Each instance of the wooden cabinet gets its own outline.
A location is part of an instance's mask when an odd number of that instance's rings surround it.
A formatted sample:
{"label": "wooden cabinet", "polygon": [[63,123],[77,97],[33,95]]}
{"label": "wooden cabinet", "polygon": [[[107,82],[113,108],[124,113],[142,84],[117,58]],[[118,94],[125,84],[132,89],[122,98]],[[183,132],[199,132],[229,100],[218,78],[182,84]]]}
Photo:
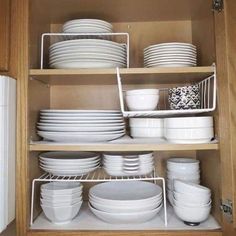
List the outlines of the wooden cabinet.
{"label": "wooden cabinet", "polygon": [[[17,26],[16,37],[17,52],[15,65],[18,79],[18,120],[17,195],[17,227],[19,236],[32,235],[119,235],[185,235],[232,236],[236,234],[235,227],[236,219],[231,222],[220,209],[220,205],[228,200],[233,201],[233,213],[235,202],[235,163],[234,156],[235,112],[233,108],[235,101],[235,48],[234,44],[235,30],[235,18],[236,12],[234,0],[225,0],[225,8],[222,12],[212,11],[212,0],[180,0],[176,1],[156,0],[96,0],[92,1],[82,0],[13,0],[14,18]],[[159,170],[162,175],[165,171],[163,163],[170,155],[189,156],[199,159],[201,163],[202,183],[212,189],[213,195],[213,205],[212,214],[220,225],[221,229],[208,230],[204,229],[197,231],[187,227],[180,230],[138,230],[127,231],[121,230],[109,231],[105,229],[98,231],[75,229],[71,230],[45,229],[31,229],[29,223],[30,213],[31,183],[33,179],[39,177],[41,172],[38,166],[38,152],[55,150],[109,151],[139,151],[144,150],[155,151],[157,157],[160,161]],[[70,70],[60,69],[56,70],[48,69],[39,70],[40,64],[40,46],[41,34],[47,32],[60,32],[62,24],[66,21],[75,18],[100,18],[111,22],[116,32],[128,32],[130,36],[130,51],[131,69],[121,69],[121,74],[129,79],[128,86],[140,87],[140,81],[145,84],[149,80],[156,86],[164,86],[175,85],[183,83],[182,77],[202,78],[212,72],[212,63],[216,62],[218,91],[217,96],[217,110],[211,113],[215,120],[215,133],[220,143],[201,145],[175,145],[171,144],[159,145],[154,145],[150,143],[131,145],[112,145],[108,144],[94,145],[52,145],[30,142],[34,140],[39,140],[35,127],[40,109],[50,108],[65,109],[119,109],[115,69],[76,69]],[[143,48],[151,44],[171,41],[180,41],[193,43],[197,46],[199,55],[197,68],[172,68],[164,70],[159,68],[143,68]],[[39,213],[40,207],[36,206],[35,212]]]}

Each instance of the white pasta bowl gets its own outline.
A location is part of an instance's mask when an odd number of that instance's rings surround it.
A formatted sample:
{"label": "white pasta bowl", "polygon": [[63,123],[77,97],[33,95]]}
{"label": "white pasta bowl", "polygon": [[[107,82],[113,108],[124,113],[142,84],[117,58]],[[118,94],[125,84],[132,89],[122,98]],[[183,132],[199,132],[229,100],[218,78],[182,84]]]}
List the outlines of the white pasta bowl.
{"label": "white pasta bowl", "polygon": [[131,127],[130,129],[130,133],[133,138],[163,138],[164,136],[164,129],[162,128],[154,128],[138,127]]}
{"label": "white pasta bowl", "polygon": [[163,128],[164,126],[164,119],[156,118],[130,118],[129,121],[129,126],[132,127],[140,127],[145,128],[143,127],[150,128]]}
{"label": "white pasta bowl", "polygon": [[52,223],[57,224],[65,224],[71,222],[72,219],[78,214],[82,204],[82,202],[80,202],[71,206],[57,207],[44,206],[46,205],[41,204],[43,211],[46,216]]}

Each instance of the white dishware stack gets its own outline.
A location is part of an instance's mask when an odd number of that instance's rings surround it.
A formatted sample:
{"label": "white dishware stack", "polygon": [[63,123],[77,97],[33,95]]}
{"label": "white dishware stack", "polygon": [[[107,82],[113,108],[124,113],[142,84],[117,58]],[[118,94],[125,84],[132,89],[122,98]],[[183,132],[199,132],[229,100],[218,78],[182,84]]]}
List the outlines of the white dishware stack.
{"label": "white dishware stack", "polygon": [[133,223],[135,224],[148,221],[157,215],[160,211],[163,205],[162,200],[162,188],[155,184],[147,182],[141,181],[127,181],[123,182],[110,182],[99,184],[91,188],[89,192],[89,207],[92,212],[99,218],[104,221],[115,224],[129,224]]}
{"label": "white dishware stack", "polygon": [[187,67],[196,66],[197,64],[197,53],[196,46],[193,45],[188,43],[170,42],[172,43],[164,43],[152,45],[144,49],[144,66],[147,67]]}
{"label": "white dishware stack", "polygon": [[174,182],[177,178],[177,180],[181,180],[197,184],[200,184],[200,169],[199,164],[200,164],[199,160],[197,160],[189,158],[171,158],[167,160],[167,196],[169,201],[173,206],[173,198]]}
{"label": "white dishware stack", "polygon": [[130,111],[151,111],[157,109],[158,104],[159,100],[159,90],[157,89],[140,89],[136,90],[129,90],[125,92],[125,98],[127,106]]}
{"label": "white dishware stack", "polygon": [[131,137],[136,138],[152,138],[159,139],[164,137],[164,120],[159,118],[130,118],[129,120],[129,124]]}
{"label": "white dishware stack", "polygon": [[137,153],[133,152],[124,153],[124,152],[119,153],[115,153],[111,152],[113,153],[104,153],[103,156],[103,168],[105,169],[106,173],[110,175],[111,176],[135,176],[146,175],[152,173],[154,169],[154,160],[153,153],[151,152],[141,152]]}
{"label": "white dishware stack", "polygon": [[64,23],[63,28],[63,32],[66,33],[112,33],[113,31],[113,25],[108,22],[102,20],[96,19],[74,19],[76,20],[71,20]]}
{"label": "white dishware stack", "polygon": [[46,140],[58,142],[89,142],[104,142],[114,140],[119,138],[125,135],[125,124],[121,111],[111,110],[40,110],[40,120],[37,125],[38,131],[38,135],[42,137]]}
{"label": "white dishware stack", "polygon": [[186,144],[209,143],[214,137],[213,117],[211,116],[208,116],[204,117],[182,117],[168,118],[164,119],[165,138],[170,142],[174,143],[185,144]]}
{"label": "white dishware stack", "polygon": [[80,209],[83,202],[82,197],[82,190],[83,186],[79,183],[59,182],[53,182],[41,185],[41,195],[40,204],[46,217],[54,224],[66,224],[72,221],[78,214]]}
{"label": "white dishware stack", "polygon": [[174,190],[173,207],[176,214],[180,219],[184,221],[185,224],[193,226],[196,226],[208,219],[211,209],[211,191],[210,189],[200,185],[183,181],[178,180],[174,180]]}
{"label": "white dishware stack", "polygon": [[42,169],[46,172],[56,176],[80,176],[85,175],[97,169],[100,165],[100,155],[96,153],[90,152],[45,152],[47,153],[42,153],[39,155],[40,167]]}
{"label": "white dishware stack", "polygon": [[5,76],[0,76],[0,234],[15,218],[15,172],[16,150],[16,80],[12,78]]}

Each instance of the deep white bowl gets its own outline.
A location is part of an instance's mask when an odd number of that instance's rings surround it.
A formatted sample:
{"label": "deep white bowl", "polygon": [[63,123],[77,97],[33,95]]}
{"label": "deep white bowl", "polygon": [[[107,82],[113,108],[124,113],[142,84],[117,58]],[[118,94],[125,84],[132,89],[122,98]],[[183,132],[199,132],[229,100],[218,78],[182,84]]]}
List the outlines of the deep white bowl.
{"label": "deep white bowl", "polygon": [[[174,181],[177,179],[173,179],[167,178],[167,185],[170,190],[174,190]],[[178,179],[181,180],[192,183],[196,184],[200,184],[200,178],[194,179],[182,178],[184,179]]]}
{"label": "deep white bowl", "polygon": [[160,211],[162,207],[162,205],[161,205],[153,210],[147,211],[143,211],[132,213],[110,213],[102,211],[100,211],[89,205],[90,210],[99,218],[104,221],[109,223],[116,224],[129,224],[131,223],[136,224],[148,221],[152,219]]}
{"label": "deep white bowl", "polygon": [[179,180],[174,180],[174,190],[181,193],[185,193],[198,194],[202,194],[209,195],[211,192],[212,191],[208,188],[201,185],[196,184],[185,181]]}
{"label": "deep white bowl", "polygon": [[50,200],[42,198],[40,200],[41,204],[48,206],[57,207],[66,206],[70,206],[78,203],[82,201],[82,196],[79,197],[68,201],[55,201],[54,199]]}
{"label": "deep white bowl", "polygon": [[173,179],[184,179],[182,180],[186,179],[184,180],[193,179],[199,179],[200,177],[200,171],[196,172],[189,173],[185,173],[184,170],[182,173],[178,172],[180,173],[169,171],[167,171],[167,174],[168,178]]}
{"label": "deep white bowl", "polygon": [[54,207],[46,206],[42,204],[41,205],[42,208],[44,213],[46,216],[52,223],[57,224],[64,224],[68,223],[78,214],[82,204],[82,202],[80,202],[76,204],[71,206],[59,207]]}
{"label": "deep white bowl", "polygon": [[78,192],[77,192],[73,194],[65,195],[59,195],[45,194],[41,192],[41,197],[46,200],[50,200],[55,202],[56,204],[56,202],[60,203],[58,202],[68,201],[72,201],[81,197],[82,191]]}
{"label": "deep white bowl", "polygon": [[159,95],[159,89],[138,89],[134,90],[130,90],[126,91],[126,95]]}
{"label": "deep white bowl", "polygon": [[200,223],[206,221],[209,216],[211,208],[211,206],[203,207],[181,207],[174,205],[173,206],[174,210],[177,216],[182,220],[189,223]]}
{"label": "deep white bowl", "polygon": [[129,121],[129,126],[132,127],[140,127],[144,128],[142,127],[151,128],[163,128],[164,126],[164,119],[156,118],[130,118]]}
{"label": "deep white bowl", "polygon": [[138,127],[131,127],[130,129],[130,133],[132,137],[137,138],[163,138],[164,136],[164,132],[163,128],[154,128]]}
{"label": "deep white bowl", "polygon": [[199,208],[204,207],[206,207],[211,206],[212,200],[211,202],[211,198],[208,203],[204,204],[196,204],[195,202],[195,204],[187,202],[181,201],[175,199],[173,195],[173,201],[174,205],[176,205],[178,207],[190,207],[188,208],[201,207]]}
{"label": "deep white bowl", "polygon": [[189,158],[171,158],[167,160],[167,168],[169,171],[185,173],[191,172],[190,173],[194,172],[199,171],[199,160],[197,160]]}
{"label": "deep white bowl", "polygon": [[201,194],[193,193],[195,194],[187,193],[180,193],[176,191],[173,191],[173,195],[174,197],[177,201],[185,203],[186,202],[190,204],[196,204],[203,205],[207,204],[210,200],[211,198],[211,194]]}
{"label": "deep white bowl", "polygon": [[151,111],[156,109],[159,101],[159,95],[157,94],[140,94],[136,95],[126,95],[125,97],[127,106],[130,111]]}
{"label": "deep white bowl", "polygon": [[165,128],[198,128],[213,127],[213,117],[211,116],[207,116],[203,117],[184,117],[166,118],[164,120],[164,124]]}

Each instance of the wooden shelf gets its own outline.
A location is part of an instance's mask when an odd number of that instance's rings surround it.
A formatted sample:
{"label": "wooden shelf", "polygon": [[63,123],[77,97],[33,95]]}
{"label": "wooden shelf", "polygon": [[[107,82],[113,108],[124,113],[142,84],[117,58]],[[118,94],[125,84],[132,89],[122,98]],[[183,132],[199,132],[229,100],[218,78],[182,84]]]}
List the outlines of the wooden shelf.
{"label": "wooden shelf", "polygon": [[[157,83],[161,84],[182,83],[187,83],[196,82],[211,75],[214,71],[214,66],[207,66],[205,67],[190,67],[162,68],[124,68],[120,69],[121,76],[129,78],[125,82],[128,84],[138,84],[143,83],[142,77],[143,79],[145,76],[145,83]],[[110,69],[41,69],[30,69],[30,75],[31,79],[36,79],[48,84],[53,85],[81,84],[116,84],[116,71],[115,67]]]}
{"label": "wooden shelf", "polygon": [[107,143],[83,144],[65,144],[41,142],[34,142],[29,145],[29,150],[32,151],[182,151],[187,150],[185,151],[192,150],[218,150],[220,146],[216,143],[204,144],[174,144],[166,143],[158,144],[154,143],[150,144],[145,143],[127,144],[122,143],[122,144]]}

